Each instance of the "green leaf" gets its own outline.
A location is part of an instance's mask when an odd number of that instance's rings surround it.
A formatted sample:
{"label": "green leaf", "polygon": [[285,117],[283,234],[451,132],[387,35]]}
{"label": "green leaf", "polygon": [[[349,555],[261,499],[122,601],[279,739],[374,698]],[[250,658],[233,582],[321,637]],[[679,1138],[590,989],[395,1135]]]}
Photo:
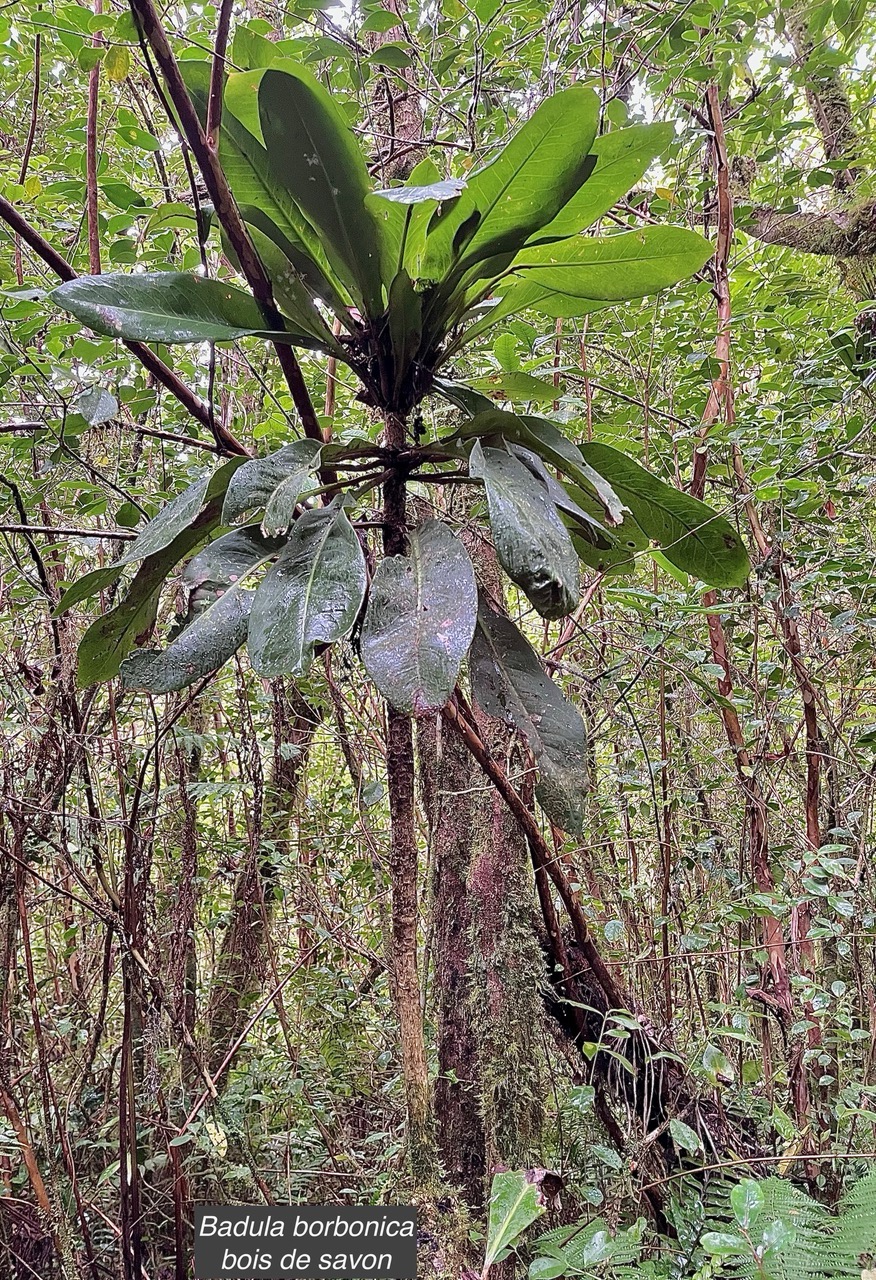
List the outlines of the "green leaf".
{"label": "green leaf", "polygon": [[[223,493],[222,472],[230,473],[230,463],[209,477],[207,504],[187,527],[182,528],[167,546],[144,559],[121,601],[108,613],[101,616],[87,630],[78,648],[78,681],[82,687],[117,676],[122,661],[136,644],[144,639],[154,624],[161,589],[174,566],[197,547],[219,524]],[[119,562],[95,573],[111,574],[110,581],[119,575]],[[70,591],[82,586],[77,582]],[[105,582],[92,589],[97,591]],[[212,493],[215,484],[219,492]]]}
{"label": "green leaf", "polygon": [[111,610],[103,614],[88,627],[78,647],[77,681],[83,687],[113,678],[118,672],[122,661],[139,640],[144,639],[154,624],[162,585],[172,565],[167,565],[162,557],[154,557],[146,560],[134,577],[122,601]]}
{"label": "green leaf", "polygon": [[516,1244],[524,1232],[545,1210],[545,1206],[541,1203],[538,1186],[521,1171],[507,1171],[497,1174],[493,1179],[488,1214],[487,1240],[484,1261],[484,1272],[494,1263],[502,1252]]}
{"label": "green leaf", "polygon": [[259,115],[273,180],[284,185],[322,239],[337,271],[354,290],[365,311],[374,318],[383,312],[378,228],[364,201],[372,188],[363,155],[341,112],[323,87],[302,67],[264,70],[258,88]]}
{"label": "green leaf", "polygon": [[494,611],[481,595],[477,625],[469,659],[472,694],[483,710],[523,733],[541,775],[535,793],[549,817],[558,826],[572,834],[581,833],[586,792],[586,730],[580,714],[554,682],[548,678],[534,650],[510,620]]}
{"label": "green leaf", "polygon": [[740,586],[746,581],[750,568],[748,554],[739,535],[726,519],[718,515],[705,504],[655,477],[630,458],[608,445],[592,442],[581,445],[581,453],[597,472],[606,478],[646,534],[658,543],[662,552],[671,563],[714,587]]}
{"label": "green leaf", "polygon": [[[110,566],[92,571],[71,585],[64,593],[56,609],[59,615],[108,586],[118,578],[125,567],[154,556],[166,549],[176,552],[175,541],[190,525],[198,536],[196,541],[205,536],[218,522],[222,499],[236,470],[245,461],[241,458],[231,460],[214,471],[205,471],[190,485],[166,504],[129,545],[121,557]],[[168,563],[168,571],[187,552],[183,551]],[[207,508],[200,511],[206,501]]]}
{"label": "green leaf", "polygon": [[233,655],[246,639],[248,620],[254,593],[241,585],[252,572],[277,552],[280,543],[274,539],[266,539],[256,526],[249,526],[220,537],[191,560],[183,573],[183,580],[190,590],[189,619],[183,630],[164,651],[140,650],[130,655],[121,665],[120,674],[125,687],[161,694],[184,688],[218,669]]}
{"label": "green leaf", "polygon": [[552,220],[583,183],[593,164],[588,154],[597,130],[600,103],[592,88],[575,85],[546,99],[492,162],[469,177],[466,190],[452,209],[438,213],[432,220],[423,271],[426,278],[439,279],[445,274],[454,253],[464,249],[460,271],[495,255],[520,248],[533,233]]}
{"label": "green leaf", "polygon": [[364,599],[367,579],[364,554],[339,497],[328,507],[306,511],[295,524],[287,545],[258,588],[249,623],[249,652],[254,669],[263,677],[284,674],[303,675],[311,663],[316,644],[330,644],[346,635],[352,627]]}
{"label": "green leaf", "polygon": [[[228,76],[219,139],[219,158],[242,214],[269,236],[274,236],[270,228],[275,227],[282,238],[276,241],[291,259],[287,246],[292,245],[299,256],[292,259],[303,279],[331,306],[336,307],[339,285],[331,278],[329,290],[317,288],[318,275],[327,280],[332,274],[316,233],[282,182],[273,176],[261,135],[257,100],[259,73],[255,77],[243,75]],[[206,118],[211,66],[205,62],[183,61],[180,65],[181,73],[203,124]]]}
{"label": "green leaf", "polygon": [[698,233],[679,227],[647,226],[637,230],[604,237],[575,237],[555,243],[525,249],[516,257],[509,280],[520,280],[567,296],[605,303],[640,298],[677,283],[699,271],[714,253],[714,246]]}
{"label": "green leaf", "polygon": [[267,329],[261,309],[251,295],[226,282],[202,277],[193,273],[151,272],[142,274],[110,273],[97,276],[81,276],[58,287],[49,293],[55,302],[98,333],[132,341],[176,343],[197,343],[205,341],[231,341],[248,335],[312,347],[316,344],[311,336],[291,331]]}
{"label": "green leaf", "polygon": [[670,1133],[675,1144],[679,1149],[693,1153],[702,1149],[702,1142],[698,1134],[690,1127],[676,1118],[671,1118],[669,1124]]}
{"label": "green leaf", "polygon": [[486,400],[480,394],[469,389],[442,383],[439,389],[457,403],[469,405],[476,410],[472,419],[461,426],[458,433],[464,439],[481,436],[498,435],[530,450],[574,480],[600,501],[609,523],[616,524],[623,520],[623,505],[610,484],[586,462],[579,447],[573,442],[548,419],[532,415],[519,415],[491,408],[482,410],[479,405]]}
{"label": "green leaf", "polygon": [[701,1239],[702,1246],[707,1252],[715,1256],[731,1256],[746,1252],[747,1248],[746,1242],[742,1237],[728,1233],[720,1232],[705,1232]]}
{"label": "green leaf", "polygon": [[744,1230],[748,1230],[761,1214],[764,1204],[764,1194],[757,1182],[752,1179],[745,1179],[732,1188],[730,1195],[731,1207],[737,1222]]}
{"label": "green leaf", "polygon": [[296,505],[318,463],[322,446],[309,439],[302,439],[286,445],[267,457],[248,460],[235,472],[229,484],[222,513],[223,523],[229,524],[244,514],[258,508],[264,508],[262,531],[268,537],[275,537],[286,532],[292,524]]}
{"label": "green leaf", "polygon": [[[274,227],[274,235],[268,235],[257,225],[247,222],[247,230],[253,245],[270,279],[275,302],[293,329],[310,339],[309,346],[346,358],[346,352],[336,341],[314,303],[314,295],[292,259],[277,242],[282,234]],[[239,259],[223,229],[220,234],[223,251],[231,263],[240,271]],[[288,245],[291,254],[300,261],[304,256],[297,253],[292,245]],[[311,261],[312,272],[318,270]]]}
{"label": "green leaf", "polygon": [[511,579],[520,586],[539,613],[548,618],[564,617],[575,607],[579,594],[578,561],[568,532],[561,520],[542,481],[521,461],[510,454],[506,448],[485,448],[476,440],[470,456],[469,471],[473,477],[483,480],[486,490],[493,538],[499,560]]}
{"label": "green leaf", "polygon": [[553,383],[520,371],[502,371],[472,380],[472,385],[475,389],[488,394],[500,395],[507,400],[545,402],[558,400],[565,390],[561,387],[555,387]]}
{"label": "green leaf", "polygon": [[92,426],[101,424],[110,421],[118,414],[119,408],[117,398],[109,392],[101,388],[95,387],[81,394],[76,401],[76,411]]}
{"label": "green leaf", "polygon": [[472,564],[462,544],[441,521],[430,520],[409,535],[409,555],[387,557],[380,562],[373,577],[361,635],[361,655],[367,671],[390,704],[407,714],[420,715],[442,708],[449,700],[457,681],[462,662],[471,644],[477,617],[477,591]]}
{"label": "green leaf", "polygon": [[586,181],[562,208],[552,221],[538,230],[530,239],[529,245],[537,245],[577,235],[610,210],[617,201],[628,194],[640,181],[651,164],[669,145],[675,135],[674,126],[670,122],[637,126],[608,133],[597,139],[591,147],[591,154],[596,157],[596,165]]}
{"label": "green leaf", "polygon": [[555,1259],[544,1257],[533,1259],[528,1270],[528,1280],[553,1280],[566,1274],[568,1267],[567,1262],[562,1258]]}
{"label": "green leaf", "polygon": [[389,290],[388,321],[394,368],[392,391],[395,396],[409,378],[413,363],[419,351],[422,339],[422,295],[415,291],[407,271],[402,268],[395,276]]}

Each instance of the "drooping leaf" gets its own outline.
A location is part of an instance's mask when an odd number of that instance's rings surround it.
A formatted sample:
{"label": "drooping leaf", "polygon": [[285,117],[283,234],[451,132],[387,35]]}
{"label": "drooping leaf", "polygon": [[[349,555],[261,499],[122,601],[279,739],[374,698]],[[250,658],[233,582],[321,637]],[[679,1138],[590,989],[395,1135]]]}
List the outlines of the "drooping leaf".
{"label": "drooping leaf", "polygon": [[[167,549],[167,572],[218,523],[224,495],[236,471],[244,462],[243,457],[228,461],[214,471],[204,471],[194,482],[168,502],[127,547],[122,556],[110,566],[90,572],[72,584],[64,593],[55,611],[60,614],[113,583],[127,566],[157,555]],[[191,526],[195,541],[177,552],[176,539]]]}
{"label": "drooping leaf", "polygon": [[258,508],[264,508],[262,530],[267,537],[275,537],[286,532],[293,521],[295,508],[302,493],[307,487],[308,478],[317,466],[322,446],[309,439],[302,439],[288,444],[267,457],[248,460],[236,471],[229,484],[222,513],[223,522],[229,524],[244,514]]}
{"label": "drooping leaf", "polygon": [[161,589],[171,566],[159,563],[164,557],[156,556],[146,560],[136,573],[124,597],[114,608],[98,617],[87,629],[78,647],[77,678],[79,685],[83,688],[112,678],[118,674],[121,663],[139,640],[145,639],[155,622]]}
{"label": "drooping leaf", "polygon": [[505,1250],[515,1245],[525,1230],[546,1210],[539,1194],[539,1186],[523,1171],[505,1171],[493,1177],[488,1214],[487,1238],[484,1261],[484,1273],[494,1263]]}
{"label": "drooping leaf", "polygon": [[549,817],[561,828],[573,834],[581,833],[586,791],[586,731],[581,715],[547,674],[532,647],[513,623],[493,610],[482,595],[480,602],[477,625],[469,660],[473,696],[484,711],[521,731],[533,755],[540,774],[536,795]]}
{"label": "drooping leaf", "polygon": [[461,664],[471,644],[477,616],[477,592],[473,568],[463,545],[442,522],[432,519],[409,535],[409,555],[388,557],[381,561],[373,577],[361,637],[361,655],[367,671],[387,700],[399,710],[416,716],[439,709],[448,702],[457,681]]}
{"label": "drooping leaf", "polygon": [[533,415],[519,415],[491,408],[476,412],[470,421],[463,423],[458,433],[464,439],[496,435],[524,446],[577,482],[580,486],[594,495],[603,506],[606,518],[613,525],[623,520],[623,505],[610,484],[586,462],[579,447],[572,441],[550,420]]}
{"label": "drooping leaf", "polygon": [[657,292],[691,276],[703,266],[714,253],[714,245],[697,233],[680,227],[646,226],[637,230],[604,237],[574,237],[558,242],[525,249],[516,256],[510,281],[521,279],[532,285],[572,297],[603,302],[630,300]]}
{"label": "drooping leaf", "polygon": [[233,655],[246,639],[248,619],[254,593],[241,585],[253,571],[276,553],[280,544],[277,539],[266,539],[255,525],[230,532],[212,543],[189,562],[183,574],[183,582],[190,589],[189,618],[183,630],[164,651],[138,649],[121,664],[120,676],[127,687],[161,694],[184,688],[218,669]]}
{"label": "drooping leaf", "polygon": [[[561,515],[568,518],[565,523],[593,545],[602,549],[608,549],[617,546],[619,539],[573,496],[569,488],[563,485],[550,474],[539,456],[529,449],[512,443],[508,445],[509,451],[522,462],[544,485],[552,502]],[[594,506],[593,500],[577,490],[579,498],[583,498],[587,505]],[[647,546],[647,538],[643,544]]]}
{"label": "drooping leaf", "polygon": [[679,568],[716,587],[741,586],[750,572],[749,558],[741,537],[729,522],[705,504],[655,477],[634,461],[610,446],[596,442],[581,444],[582,455],[607,480],[632,513],[641,529],[658,544],[665,557]]}
{"label": "drooping leaf", "polygon": [[426,278],[439,279],[445,274],[455,252],[461,253],[460,270],[498,254],[519,249],[533,232],[553,219],[583,182],[593,165],[588,155],[598,125],[599,105],[593,89],[575,85],[546,99],[491,163],[468,177],[467,187],[454,207],[433,216],[423,270]]}
{"label": "drooping leaf", "polygon": [[579,598],[578,560],[568,532],[561,520],[544,484],[528,467],[505,448],[484,447],[476,440],[469,459],[470,475],[483,481],[486,489],[493,538],[499,560],[508,575],[525,593],[536,609],[546,618],[559,618],[571,612]]}
{"label": "drooping leaf", "polygon": [[569,200],[550,223],[541,227],[530,239],[529,244],[536,245],[577,235],[609,211],[616,202],[627,194],[638,184],[653,161],[666,150],[675,135],[674,127],[670,122],[635,126],[610,132],[595,140],[590,153],[596,157],[596,164],[588,179]]}
{"label": "drooping leaf", "polygon": [[363,154],[332,98],[313,76],[302,67],[264,70],[258,86],[259,116],[272,177],[285,186],[324,242],[336,269],[355,291],[366,313],[376,317],[383,311],[378,226],[364,202],[371,186]]}
{"label": "drooping leaf", "polygon": [[136,274],[118,273],[78,277],[52,290],[50,296],[58,305],[97,332],[125,340],[184,344],[208,341],[231,341],[247,335],[311,347],[315,345],[311,336],[294,331],[267,327],[260,307],[248,293],[224,281],[208,279],[193,273],[160,271]]}
{"label": "drooping leaf", "polygon": [[260,675],[303,674],[311,664],[316,644],[329,644],[348,634],[361,608],[366,586],[366,567],[362,549],[339,498],[328,507],[306,511],[296,522],[288,543],[257,589],[250,617],[248,644],[252,664]]}

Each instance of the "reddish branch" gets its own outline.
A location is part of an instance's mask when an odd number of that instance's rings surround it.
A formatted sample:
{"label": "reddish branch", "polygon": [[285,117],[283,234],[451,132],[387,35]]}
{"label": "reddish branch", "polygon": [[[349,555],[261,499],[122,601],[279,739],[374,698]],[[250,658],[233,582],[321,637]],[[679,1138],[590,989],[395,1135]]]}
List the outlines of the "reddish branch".
{"label": "reddish branch", "polygon": [[[228,237],[250,289],[263,310],[269,328],[282,329],[285,324],[276,306],[269,277],[252,243],[214,149],[208,141],[183,80],[158,13],[151,0],[130,0],[130,7],[144,38],[150,46],[163,77],[183,135],[192,151],[216,212],[217,217]],[[322,432],[300,366],[291,347],[285,343],[274,343],[276,354],[306,434],[310,439],[323,441]]]}

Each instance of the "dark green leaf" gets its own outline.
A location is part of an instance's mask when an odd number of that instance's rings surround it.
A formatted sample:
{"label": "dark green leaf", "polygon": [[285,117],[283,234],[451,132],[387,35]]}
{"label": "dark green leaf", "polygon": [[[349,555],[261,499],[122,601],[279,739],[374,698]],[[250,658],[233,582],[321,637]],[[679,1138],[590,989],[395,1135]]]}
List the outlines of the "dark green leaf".
{"label": "dark green leaf", "polygon": [[[158,554],[166,549],[172,550],[178,536],[192,525],[199,539],[217,524],[223,497],[236,470],[243,462],[243,458],[231,460],[212,472],[206,471],[194,482],[168,502],[129,545],[121,557],[111,565],[85,575],[66,590],[57,607],[60,614],[111,584],[127,566]],[[168,570],[187,552],[182,551],[168,563]],[[208,506],[198,519],[205,501]]]}
{"label": "dark green leaf", "polygon": [[269,70],[262,73],[258,89],[259,117],[273,180],[284,185],[323,240],[337,271],[352,288],[366,312],[375,317],[383,311],[378,227],[364,201],[372,188],[362,152],[339,110],[325,89],[302,67]]}
{"label": "dark green leaf", "polygon": [[471,644],[477,616],[477,592],[473,568],[463,545],[442,522],[432,519],[409,535],[409,555],[388,557],[380,562],[371,584],[361,638],[361,653],[366,669],[381,692],[394,707],[409,714],[420,715],[443,708],[454,690],[462,661]]}
{"label": "dark green leaf", "polygon": [[750,572],[749,558],[741,538],[728,521],[702,502],[656,478],[631,459],[608,445],[592,442],[581,445],[582,456],[607,479],[648,537],[658,543],[665,557],[679,568],[716,587],[741,586]]}
{"label": "dark green leaf", "polygon": [[226,282],[207,278],[192,273],[152,272],[138,274],[116,273],[79,277],[54,289],[50,295],[58,305],[97,332],[125,340],[176,343],[191,343],[207,341],[229,341],[246,336],[254,336],[308,346],[314,346],[313,339],[304,334],[267,328],[260,307],[249,294]]}
{"label": "dark green leaf", "polygon": [[276,553],[280,544],[274,539],[266,539],[254,525],[220,537],[191,560],[184,571],[183,580],[191,591],[189,621],[165,651],[140,650],[132,654],[122,663],[120,673],[125,686],[157,694],[182,689],[215,671],[231,657],[246,639],[248,619],[254,593],[241,585],[255,569]]}
{"label": "dark green leaf", "polygon": [[305,674],[318,644],[329,644],[348,634],[360,610],[366,589],[366,568],[362,549],[339,498],[331,506],[307,511],[296,522],[287,545],[258,588],[250,618],[248,643],[252,664],[260,675]]}
{"label": "dark green leaf", "polygon": [[493,611],[482,595],[478,615],[478,623],[469,659],[473,696],[484,711],[521,731],[534,757],[540,774],[536,795],[552,822],[574,835],[582,830],[586,789],[586,730],[580,714],[545,672],[534,650],[509,619]]}
{"label": "dark green leaf", "polygon": [[571,612],[578,600],[578,560],[568,532],[561,520],[542,481],[522,462],[510,454],[506,448],[483,448],[477,439],[471,452],[469,469],[472,476],[483,480],[486,488],[493,539],[499,560],[511,579],[520,586],[536,609],[546,618],[559,618]]}
{"label": "dark green leaf", "polygon": [[262,530],[266,536],[273,537],[285,533],[293,522],[295,508],[302,493],[307,487],[308,478],[317,466],[322,446],[309,439],[303,439],[286,445],[267,457],[248,460],[236,471],[229,484],[222,513],[223,523],[229,524],[244,514],[258,508],[264,508]]}
{"label": "dark green leaf", "polygon": [[[263,141],[258,116],[257,93],[261,73],[228,76],[219,139],[219,158],[235,198],[245,217],[270,236],[270,227],[276,227],[282,238],[277,244],[289,255],[287,245],[293,246],[299,256],[293,260],[299,272],[312,288],[317,288],[319,276],[326,280],[332,275],[316,234],[284,184],[273,176]],[[185,61],[180,64],[184,80],[203,124],[206,116],[211,66],[206,62]],[[334,307],[338,299],[338,284],[332,279],[327,291],[324,285],[316,294]]]}

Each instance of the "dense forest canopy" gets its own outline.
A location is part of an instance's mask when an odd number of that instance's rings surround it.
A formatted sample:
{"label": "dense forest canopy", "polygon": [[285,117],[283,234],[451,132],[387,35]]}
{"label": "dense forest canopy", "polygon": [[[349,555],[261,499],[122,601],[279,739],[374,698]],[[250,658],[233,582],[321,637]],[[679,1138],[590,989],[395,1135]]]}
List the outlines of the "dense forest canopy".
{"label": "dense forest canopy", "polygon": [[876,26],[864,0],[649,0],[630,4],[488,0],[183,4],[15,1],[0,7],[0,459],[2,784],[0,831],[0,1275],[177,1280],[190,1275],[194,1203],[417,1204],[423,1274],[462,1277],[862,1277],[876,1275],[876,919],[872,851],[876,710],[873,684],[876,323]]}

